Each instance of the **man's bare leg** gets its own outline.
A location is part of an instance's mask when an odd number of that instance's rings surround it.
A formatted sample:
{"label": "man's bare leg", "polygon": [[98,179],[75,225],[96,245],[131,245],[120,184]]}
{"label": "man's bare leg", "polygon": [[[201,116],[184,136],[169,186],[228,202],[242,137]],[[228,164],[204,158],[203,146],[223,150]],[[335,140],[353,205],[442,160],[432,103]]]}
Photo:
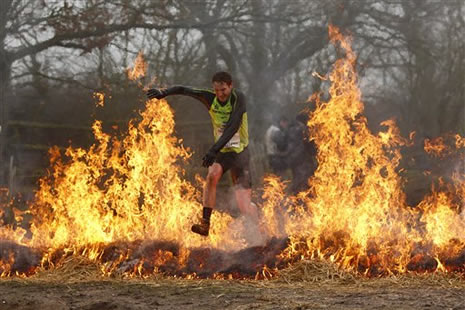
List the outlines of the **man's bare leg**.
{"label": "man's bare leg", "polygon": [[236,199],[238,207],[242,214],[246,216],[250,217],[254,220],[258,221],[258,212],[257,208],[254,203],[253,205],[251,202],[251,189],[244,188],[240,185],[236,185],[235,192]]}
{"label": "man's bare leg", "polygon": [[261,228],[257,206],[251,202],[251,189],[246,189],[239,185],[238,184],[235,190],[236,200],[239,208],[243,216],[243,220],[245,231],[244,237],[249,246],[253,246],[261,244],[264,240],[264,233]]}
{"label": "man's bare leg", "polygon": [[223,171],[222,167],[219,163],[215,163],[209,167],[205,185],[203,193],[203,206],[214,209],[216,201],[216,188],[219,181],[222,175]]}
{"label": "man's bare leg", "polygon": [[208,236],[209,232],[210,222],[210,217],[215,205],[216,199],[216,187],[222,175],[223,171],[222,167],[219,163],[215,163],[208,168],[208,173],[204,189],[203,196],[203,203],[202,218],[200,224],[194,224],[191,229],[194,232],[204,236]]}

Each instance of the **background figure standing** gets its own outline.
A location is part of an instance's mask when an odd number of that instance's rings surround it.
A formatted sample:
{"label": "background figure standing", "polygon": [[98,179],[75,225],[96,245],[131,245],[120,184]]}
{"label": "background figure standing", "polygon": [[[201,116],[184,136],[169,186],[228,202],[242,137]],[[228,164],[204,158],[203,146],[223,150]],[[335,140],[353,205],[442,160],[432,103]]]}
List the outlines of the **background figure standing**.
{"label": "background figure standing", "polygon": [[272,124],[267,130],[265,136],[265,144],[267,157],[269,166],[272,172],[282,178],[284,174],[288,167],[287,158],[287,140],[286,133],[289,124],[288,120],[285,116],[281,116],[278,121]]}
{"label": "background figure standing", "polygon": [[317,167],[316,154],[317,156],[317,148],[315,143],[309,139],[309,134],[307,124],[309,118],[308,113],[302,112],[297,115],[295,120],[289,127],[287,133],[288,150],[287,163],[292,172],[292,179],[290,189],[291,193],[294,195],[309,188],[308,180],[314,173]]}

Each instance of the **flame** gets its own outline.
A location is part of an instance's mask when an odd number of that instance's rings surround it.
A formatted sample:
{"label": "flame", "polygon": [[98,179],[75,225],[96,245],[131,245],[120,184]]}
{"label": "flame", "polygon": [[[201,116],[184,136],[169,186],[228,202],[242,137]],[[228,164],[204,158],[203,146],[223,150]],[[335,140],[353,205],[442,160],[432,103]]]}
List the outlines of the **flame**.
{"label": "flame", "polygon": [[3,277],[5,276],[9,276],[11,274],[12,268],[15,262],[15,256],[13,251],[12,250],[8,250],[6,253],[7,258],[3,259],[0,259],[1,273],[0,275]]}
{"label": "flame", "polygon": [[[191,154],[174,135],[173,111],[165,100],[149,100],[140,114],[141,121],[130,121],[127,136],[118,138],[104,132],[100,120],[93,124],[95,143],[88,149],[70,147],[63,153],[57,146],[49,150],[50,166],[48,175],[40,180],[40,187],[27,212],[32,219],[30,230],[8,226],[0,227],[0,236],[10,244],[0,257],[0,269],[4,277],[17,274],[29,275],[41,269],[57,268],[73,257],[83,257],[97,263],[103,275],[114,275],[146,277],[158,273],[194,278],[209,276],[218,279],[242,278],[268,279],[276,275],[278,269],[301,260],[321,259],[337,264],[344,269],[368,276],[396,274],[411,271],[464,271],[465,263],[465,214],[463,210],[465,191],[465,172],[459,165],[453,172],[448,182],[444,181],[416,206],[408,206],[402,189],[403,181],[398,172],[401,158],[400,147],[410,147],[414,133],[407,139],[402,137],[393,119],[380,124],[386,129],[376,134],[368,129],[355,68],[356,56],[351,48],[350,38],[344,36],[334,27],[329,28],[332,44],[339,45],[347,56],[336,61],[328,78],[331,82],[329,101],[322,101],[319,94],[311,95],[316,104],[307,124],[310,137],[318,146],[318,168],[308,181],[309,189],[294,196],[287,195],[286,183],[275,176],[265,177],[260,229],[248,234],[256,237],[260,234],[267,237],[266,244],[252,247],[243,232],[250,225],[245,218],[234,219],[226,213],[213,212],[211,234],[207,239],[190,233],[190,227],[202,209],[200,188],[186,180],[180,164],[189,159]],[[425,150],[443,156],[465,148],[465,139],[456,134],[446,138],[425,141]],[[140,53],[133,70],[128,70],[128,77],[141,78],[147,67]],[[21,251],[34,258],[20,269],[16,259]],[[20,222],[23,214],[15,212],[16,220]],[[465,159],[462,151],[458,159]],[[204,182],[197,176],[197,184]]]}
{"label": "flame", "polygon": [[444,138],[442,137],[438,137],[434,139],[425,139],[424,144],[424,150],[428,153],[438,157],[442,156],[445,152],[448,149],[444,143]]}
{"label": "flame", "polygon": [[[350,38],[343,37],[336,28],[330,27],[331,42],[339,44],[346,54],[345,58],[337,60],[330,75],[330,101],[322,102],[316,95],[317,108],[311,115],[308,124],[310,135],[318,147],[318,168],[309,182],[311,188],[306,192],[300,193],[294,203],[289,205],[282,186],[273,179],[266,179],[266,186],[264,212],[269,230],[275,233],[278,225],[269,219],[281,219],[280,227],[291,240],[289,247],[281,254],[282,258],[290,262],[303,259],[323,258],[334,262],[347,269],[369,275],[400,273],[416,268],[412,261],[423,262],[432,260],[435,267],[448,268],[444,258],[462,253],[465,246],[463,238],[465,221],[458,211],[463,203],[463,181],[452,186],[455,194],[451,196],[452,187],[446,192],[437,192],[426,198],[415,208],[408,206],[402,189],[402,180],[397,172],[401,157],[399,147],[409,145],[409,141],[403,138],[392,120],[382,122],[388,129],[375,135],[369,131],[366,118],[362,115],[363,105],[355,71],[355,55],[350,46]],[[278,210],[282,205],[289,209],[284,214]],[[452,197],[462,197],[455,204]],[[464,141],[458,138],[457,146]],[[460,262],[462,270],[464,262]]]}
{"label": "flame", "polygon": [[462,138],[459,134],[457,134],[453,137],[455,137],[455,147],[458,149],[465,148],[465,137]]}
{"label": "flame", "polygon": [[133,68],[128,68],[127,71],[128,78],[131,80],[136,80],[140,78],[145,76],[147,71],[148,66],[144,59],[143,53],[139,52],[135,60]]}
{"label": "flame", "polygon": [[[138,124],[130,122],[128,134],[122,142],[103,132],[101,122],[97,121],[93,126],[94,135],[97,142],[88,150],[68,148],[64,154],[68,159],[66,164],[56,148],[51,150],[53,167],[49,177],[42,179],[35,203],[30,210],[34,220],[31,228],[33,235],[42,237],[32,239],[30,244],[35,247],[63,248],[71,244],[75,247],[91,244],[108,243],[116,241],[155,240],[177,241],[186,246],[201,245],[201,239],[183,232],[188,231],[192,220],[201,208],[198,202],[198,194],[192,185],[181,178],[183,173],[177,164],[177,160],[186,160],[191,154],[180,145],[180,141],[173,137],[174,124],[172,110],[166,102],[154,99],[148,102],[145,111],[141,113],[143,120]],[[213,231],[219,229],[213,226]]]}
{"label": "flame", "polygon": [[105,99],[105,95],[103,93],[99,92],[95,92],[94,91],[93,96],[96,100],[96,106],[98,106],[103,107],[105,102],[104,103]]}
{"label": "flame", "polygon": [[[226,249],[242,244],[243,240],[224,240],[224,232],[232,218],[225,214],[215,213],[212,218],[211,234],[207,240],[189,232],[192,224],[201,211],[199,190],[183,178],[184,173],[178,163],[186,161],[192,154],[181,145],[181,140],[174,137],[174,125],[173,112],[166,101],[153,99],[147,102],[139,123],[131,120],[126,137],[121,140],[102,131],[102,121],[96,121],[92,127],[96,143],[87,149],[69,147],[63,154],[57,146],[49,150],[51,168],[48,175],[40,180],[40,187],[28,212],[33,218],[30,229],[33,238],[28,238],[24,229],[13,229],[4,227],[0,230],[3,239],[43,251],[41,266],[47,268],[56,267],[70,255],[80,255],[102,263],[103,274],[110,274],[133,254],[132,246],[141,240],[155,240],[167,243],[175,242],[180,248],[175,258],[170,250],[157,250],[148,258],[141,257],[136,266],[124,272],[140,274],[145,260],[149,259],[155,273],[159,265],[173,260],[182,267],[189,253],[188,248],[205,246]],[[9,258],[0,263],[6,267],[11,265]],[[96,94],[100,100],[104,94]]]}
{"label": "flame", "polygon": [[453,135],[449,134],[444,137],[438,137],[431,139],[425,139],[424,144],[424,150],[429,154],[436,157],[443,158],[453,155],[458,150],[465,148],[465,138],[463,138],[458,134]]}

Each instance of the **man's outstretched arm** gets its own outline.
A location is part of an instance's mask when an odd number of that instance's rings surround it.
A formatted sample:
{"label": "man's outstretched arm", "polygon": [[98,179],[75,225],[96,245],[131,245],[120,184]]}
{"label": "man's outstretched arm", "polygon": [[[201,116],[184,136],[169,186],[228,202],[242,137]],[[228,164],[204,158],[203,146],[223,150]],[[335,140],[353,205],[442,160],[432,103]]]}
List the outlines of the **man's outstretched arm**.
{"label": "man's outstretched arm", "polygon": [[147,90],[147,97],[150,99],[161,99],[171,95],[182,95],[191,97],[200,101],[209,109],[213,100],[215,96],[215,92],[204,89],[199,89],[183,86],[176,85],[178,86],[173,86],[168,88],[162,89],[155,88]]}

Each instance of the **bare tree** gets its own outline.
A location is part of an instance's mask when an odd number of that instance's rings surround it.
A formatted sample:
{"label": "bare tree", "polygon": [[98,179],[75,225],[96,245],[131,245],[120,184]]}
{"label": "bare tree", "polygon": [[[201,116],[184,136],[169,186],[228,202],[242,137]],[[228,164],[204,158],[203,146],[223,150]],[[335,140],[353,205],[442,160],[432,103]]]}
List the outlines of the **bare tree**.
{"label": "bare tree", "polygon": [[354,49],[358,54],[360,79],[368,103],[383,111],[396,110],[404,131],[419,129],[428,134],[436,134],[455,128],[464,131],[464,45],[463,40],[465,8],[462,0],[441,1],[437,0],[375,0],[353,1],[339,0],[317,1],[300,0],[178,1],[131,1],[127,0],[101,1],[5,0],[0,2],[0,60],[1,90],[0,119],[1,130],[0,148],[4,147],[7,120],[5,91],[23,80],[31,84],[41,93],[46,93],[50,83],[71,83],[80,87],[125,89],[127,82],[122,76],[122,70],[135,56],[139,50],[144,50],[150,65],[150,74],[157,76],[157,84],[162,86],[174,83],[205,85],[213,72],[219,69],[228,69],[237,77],[239,86],[249,94],[249,107],[254,135],[260,138],[264,124],[263,111],[278,111],[306,99],[310,93],[323,86],[320,79],[310,77],[311,72],[316,71],[324,74],[329,71],[337,51],[328,44],[328,24],[335,24],[345,32],[352,33]]}
{"label": "bare tree", "polygon": [[463,52],[465,48],[464,42],[461,38],[465,35],[464,20],[465,3],[459,0],[443,1],[432,0],[426,1],[409,1],[392,0],[388,1],[371,1],[371,4],[361,7],[361,15],[365,19],[353,27],[354,37],[358,38],[359,62],[365,72],[375,78],[367,89],[367,98],[369,102],[378,106],[380,110],[396,115],[404,133],[414,131],[423,136],[427,135],[434,136],[450,131],[464,133],[464,86],[465,70]]}
{"label": "bare tree", "polygon": [[[66,57],[65,49],[70,53],[88,53],[97,48],[103,48],[132,29],[144,29],[154,31],[162,31],[172,29],[204,29],[238,20],[244,12],[233,12],[229,15],[216,17],[208,20],[193,20],[182,2],[174,1],[139,1],[135,3],[125,0],[117,0],[110,2],[97,0],[83,1],[61,1],[45,0],[41,1],[23,0],[6,0],[1,2],[0,39],[0,92],[2,100],[0,104],[0,163],[4,163],[5,134],[7,130],[7,104],[5,100],[5,91],[11,87],[11,77],[25,79],[24,72],[11,72],[18,68],[23,71],[20,66],[15,66],[28,59],[33,63],[36,54],[53,49],[61,54],[54,60]],[[0,184],[4,181],[3,169],[0,169]]]}

